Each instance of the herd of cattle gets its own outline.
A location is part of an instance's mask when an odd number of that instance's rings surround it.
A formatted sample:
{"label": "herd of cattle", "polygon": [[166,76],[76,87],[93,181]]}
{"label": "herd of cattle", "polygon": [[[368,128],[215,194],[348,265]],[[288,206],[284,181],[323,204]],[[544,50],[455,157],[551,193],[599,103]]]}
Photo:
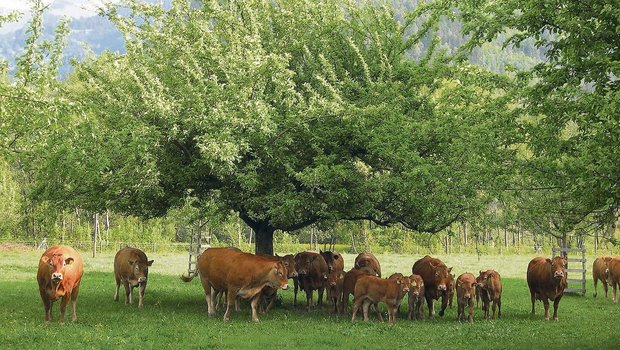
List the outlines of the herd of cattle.
{"label": "herd of cattle", "polygon": [[[485,319],[501,317],[502,285],[500,274],[493,270],[480,271],[477,277],[470,273],[462,273],[457,279],[443,261],[427,255],[413,263],[411,276],[395,273],[385,279],[381,277],[381,266],[375,256],[369,253],[362,253],[357,256],[353,268],[345,273],[343,256],[333,252],[302,252],[295,255],[275,256],[262,256],[243,252],[236,248],[209,248],[199,256],[196,275],[180,277],[187,283],[198,274],[204,289],[209,315],[214,316],[224,296],[227,302],[223,320],[229,320],[232,307],[238,309],[239,299],[250,299],[253,320],[258,321],[258,311],[267,312],[274,306],[278,289],[289,289],[289,278],[294,282],[294,305],[297,305],[297,294],[300,289],[306,293],[306,308],[313,308],[313,291],[318,291],[317,306],[322,306],[324,292],[331,313],[346,314],[350,295],[353,295],[352,322],[361,308],[363,320],[367,320],[371,306],[382,321],[378,306],[379,301],[387,305],[389,323],[395,323],[403,297],[408,296],[408,319],[421,319],[423,301],[427,303],[429,319],[435,316],[434,301],[441,299],[439,315],[443,316],[448,305],[452,308],[453,296],[457,296],[457,319],[473,322],[474,299],[481,300]],[[52,320],[52,304],[62,297],[59,322],[63,323],[68,300],[72,301],[72,320],[76,321],[76,305],[83,268],[81,256],[72,247],[57,245],[46,250],[40,258],[37,276],[40,294],[44,305],[46,323]],[[553,301],[554,319],[558,319],[558,306],[566,286],[566,259],[561,257],[550,259],[538,257],[531,260],[527,269],[527,281],[531,296],[533,316],[536,299],[544,301],[545,319],[549,320],[549,300]],[[117,301],[121,282],[125,289],[125,303],[133,304],[133,288],[139,287],[139,307],[143,307],[143,300],[148,278],[148,268],[153,262],[139,249],[127,247],[117,251],[114,262],[116,289],[113,300]],[[602,281],[606,298],[609,284],[613,287],[613,301],[616,302],[616,290],[620,283],[620,258],[600,257],[593,263],[594,297],[597,293],[597,281]]]}

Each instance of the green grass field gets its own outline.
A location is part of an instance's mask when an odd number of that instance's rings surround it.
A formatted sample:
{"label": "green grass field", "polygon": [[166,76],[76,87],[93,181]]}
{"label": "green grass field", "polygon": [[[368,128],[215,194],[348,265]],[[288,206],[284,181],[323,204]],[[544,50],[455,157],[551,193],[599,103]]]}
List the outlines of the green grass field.
{"label": "green grass field", "polygon": [[[260,323],[250,321],[249,305],[243,303],[241,312],[233,312],[231,322],[222,322],[223,311],[214,318],[209,318],[202,288],[198,280],[185,284],[177,278],[187,267],[187,255],[149,255],[155,262],[150,273],[144,309],[113,302],[114,284],[112,269],[113,254],[105,254],[93,259],[84,251],[85,270],[78,302],[78,321],[58,325],[59,302],[55,303],[53,311],[54,323],[43,323],[44,310],[37,290],[36,267],[41,251],[3,251],[0,266],[0,349],[35,349],[48,348],[71,349],[150,348],[175,349],[197,348],[212,349],[265,348],[360,349],[441,349],[463,347],[484,349],[620,349],[620,337],[617,321],[620,314],[620,307],[603,298],[600,284],[598,298],[592,298],[592,284],[590,280],[586,297],[566,295],[560,305],[559,322],[543,321],[542,303],[538,302],[536,317],[529,316],[529,294],[524,277],[527,263],[531,257],[507,256],[484,257],[468,256],[440,257],[458,273],[494,267],[502,274],[504,287],[502,320],[483,321],[481,309],[476,310],[474,324],[456,322],[456,307],[447,310],[445,317],[421,321],[407,321],[400,316],[395,326],[380,322],[371,314],[371,322],[351,322],[349,317],[332,317],[326,309],[309,311],[292,308],[293,290],[283,291],[284,305],[265,315],[259,315]],[[409,272],[412,264],[418,257],[379,255],[384,275],[399,271]],[[354,257],[345,254],[346,267],[350,267]]]}

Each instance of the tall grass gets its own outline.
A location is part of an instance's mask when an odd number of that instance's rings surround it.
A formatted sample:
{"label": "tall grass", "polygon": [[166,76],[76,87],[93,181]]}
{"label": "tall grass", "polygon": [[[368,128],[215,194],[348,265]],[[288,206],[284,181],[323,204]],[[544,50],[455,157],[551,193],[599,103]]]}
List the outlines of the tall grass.
{"label": "tall grass", "polygon": [[[246,302],[239,312],[233,312],[230,323],[223,322],[221,310],[215,318],[208,318],[202,287],[198,281],[185,284],[177,278],[187,267],[187,256],[176,254],[148,254],[155,262],[151,271],[143,309],[112,301],[114,290],[112,267],[113,254],[101,255],[94,259],[84,253],[85,271],[78,303],[78,321],[61,326],[57,322],[60,303],[54,304],[54,321],[48,325],[43,322],[44,313],[36,285],[36,264],[41,252],[3,252],[0,261],[0,347],[4,349],[37,349],[44,348],[81,349],[139,348],[168,349],[211,349],[268,348],[322,349],[327,348],[350,349],[441,349],[466,347],[480,349],[616,349],[620,347],[620,340],[616,326],[620,307],[601,297],[600,289],[598,299],[591,298],[591,281],[588,286],[588,296],[565,296],[560,305],[559,322],[542,321],[542,303],[537,302],[537,316],[529,316],[530,302],[524,272],[530,257],[486,257],[478,261],[476,256],[442,257],[458,273],[493,267],[502,273],[504,285],[502,320],[483,321],[481,309],[477,309],[474,324],[456,322],[456,307],[447,311],[445,317],[421,321],[407,321],[400,315],[395,326],[378,322],[372,314],[370,322],[351,322],[350,317],[330,316],[326,309],[308,311],[292,307],[293,290],[281,291],[284,305],[265,315],[259,315],[261,322],[251,323],[249,307]],[[379,255],[384,274],[399,271],[408,272],[416,257]],[[353,255],[345,255],[347,269],[352,265]]]}

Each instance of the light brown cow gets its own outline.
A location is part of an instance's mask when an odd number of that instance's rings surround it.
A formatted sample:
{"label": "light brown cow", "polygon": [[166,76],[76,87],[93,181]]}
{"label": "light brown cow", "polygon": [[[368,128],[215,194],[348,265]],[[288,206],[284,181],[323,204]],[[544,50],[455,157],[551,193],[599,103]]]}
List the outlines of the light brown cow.
{"label": "light brown cow", "polygon": [[114,300],[118,301],[121,282],[123,283],[125,290],[125,303],[133,304],[133,289],[139,286],[139,307],[143,307],[143,299],[148,280],[148,267],[152,266],[153,260],[149,260],[144,252],[138,248],[126,247],[121,249],[116,253],[114,261],[114,270],[116,285]]}
{"label": "light brown cow", "polygon": [[615,257],[607,262],[607,270],[606,279],[608,283],[612,286],[613,290],[613,303],[617,303],[616,292],[617,294],[617,288],[620,287],[620,257]]}
{"label": "light brown cow", "polygon": [[415,262],[412,268],[412,273],[419,275],[423,278],[425,287],[425,294],[424,294],[429,310],[429,318],[433,319],[435,314],[434,307],[434,301],[442,297],[441,309],[438,315],[443,316],[449,300],[451,297],[449,286],[451,283],[451,274],[452,267],[449,268],[440,260],[427,255]]}
{"label": "light brown cow", "polygon": [[408,294],[408,303],[409,309],[408,318],[409,320],[416,319],[422,319],[422,306],[424,299],[424,295],[425,291],[424,282],[421,276],[413,274],[409,277],[411,282],[411,285]]}
{"label": "light brown cow", "polygon": [[360,269],[366,267],[372,270],[376,276],[381,277],[381,269],[380,264],[376,257],[370,253],[365,252],[358,254],[354,262],[354,269]]}
{"label": "light brown cow", "polygon": [[599,280],[602,282],[603,288],[605,294],[605,298],[609,297],[608,296],[608,284],[606,276],[608,271],[607,264],[613,258],[608,256],[602,256],[596,258],[593,263],[592,273],[593,277],[593,282],[594,288],[593,297],[597,297],[597,285]]}
{"label": "light brown cow", "polygon": [[39,261],[37,277],[40,295],[45,309],[45,321],[49,323],[52,319],[51,311],[54,302],[58,299],[62,297],[59,322],[64,323],[65,312],[69,299],[71,299],[72,305],[72,321],[77,320],[76,307],[80,284],[83,273],[83,262],[80,254],[71,247],[62,245],[57,245],[51,247],[44,252]]}
{"label": "light brown cow", "polygon": [[566,260],[561,257],[557,256],[552,259],[541,257],[533,258],[528,265],[527,272],[527,282],[530,290],[532,307],[531,314],[535,316],[535,303],[536,299],[543,301],[545,312],[545,320],[549,320],[549,300],[553,300],[554,304],[554,320],[558,321],[558,307],[564,291],[567,285],[565,268]]}
{"label": "light brown cow", "polygon": [[371,268],[367,267],[364,267],[360,269],[352,269],[345,274],[343,282],[342,297],[342,307],[341,309],[343,314],[347,312],[348,305],[349,301],[349,295],[354,293],[354,289],[357,282],[360,277],[369,275],[376,276],[376,272]]}
{"label": "light brown cow", "polygon": [[327,298],[330,308],[330,313],[337,313],[342,312],[342,291],[345,273],[344,271],[333,271],[328,275],[327,282]]}
{"label": "light brown cow", "polygon": [[352,316],[352,321],[355,321],[357,312],[362,305],[363,313],[363,320],[368,322],[368,313],[370,305],[382,302],[386,304],[388,309],[389,324],[394,324],[396,320],[397,309],[401,302],[404,296],[409,291],[410,281],[409,277],[398,277],[394,279],[384,279],[374,276],[362,276],[357,282],[355,286],[354,299],[354,304]]}
{"label": "light brown cow", "polygon": [[[237,296],[251,300],[252,316],[252,321],[258,321],[257,312],[257,306],[260,299],[262,289],[266,286],[277,288],[288,289],[287,270],[282,261],[275,261],[271,258],[258,256],[225,248],[209,248],[202,253],[198,259],[198,271],[205,293],[209,316],[213,316],[215,312],[211,290],[226,290],[227,307],[224,316],[225,321],[230,320],[230,313]],[[187,277],[182,276],[182,281],[189,282],[196,275]]]}
{"label": "light brown cow", "polygon": [[466,272],[462,274],[457,278],[456,283],[457,305],[458,309],[457,314],[457,320],[462,322],[465,318],[465,314],[464,310],[467,305],[469,308],[468,322],[473,322],[474,306],[473,300],[475,296],[476,284],[476,279],[474,275]]}
{"label": "light brown cow", "polygon": [[485,321],[489,319],[489,307],[491,303],[493,303],[492,307],[493,313],[492,318],[495,319],[497,310],[497,318],[501,318],[501,301],[502,289],[501,276],[497,271],[491,270],[483,271],[481,270],[478,277],[476,279],[477,288],[476,289],[476,296],[482,297],[484,316]]}
{"label": "light brown cow", "polygon": [[328,266],[328,269],[330,273],[333,271],[343,271],[344,269],[344,260],[341,254],[329,251],[319,251],[325,260]]}
{"label": "light brown cow", "polygon": [[[261,312],[267,313],[272,309],[275,304],[277,297],[277,289],[270,286],[263,287],[262,296],[262,301],[260,305]],[[287,278],[296,278],[298,275],[295,266],[294,256],[291,254],[280,256],[276,254],[274,260],[275,261],[282,261],[287,269],[288,273]]]}

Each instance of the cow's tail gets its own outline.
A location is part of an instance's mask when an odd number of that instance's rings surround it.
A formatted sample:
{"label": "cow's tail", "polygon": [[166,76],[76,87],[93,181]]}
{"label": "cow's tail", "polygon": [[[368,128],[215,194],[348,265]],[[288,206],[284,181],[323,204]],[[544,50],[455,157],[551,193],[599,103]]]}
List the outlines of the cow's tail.
{"label": "cow's tail", "polygon": [[193,278],[197,276],[198,271],[194,271],[193,273],[187,275],[181,275],[180,277],[181,281],[186,282],[190,282],[194,279]]}

